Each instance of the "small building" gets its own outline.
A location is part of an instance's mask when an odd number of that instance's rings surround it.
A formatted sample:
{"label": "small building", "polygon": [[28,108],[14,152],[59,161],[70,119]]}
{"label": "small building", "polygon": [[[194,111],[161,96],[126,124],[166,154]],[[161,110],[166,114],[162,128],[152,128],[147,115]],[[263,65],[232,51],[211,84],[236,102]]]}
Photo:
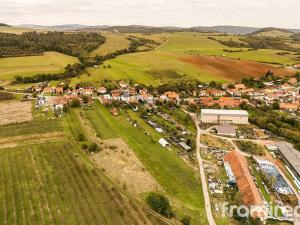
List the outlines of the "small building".
{"label": "small building", "polygon": [[169,142],[163,138],[161,138],[160,137],[159,142],[161,145],[161,146],[165,147],[165,148],[170,146]]}
{"label": "small building", "polygon": [[201,121],[204,123],[226,124],[248,124],[248,118],[249,116],[247,111],[243,110],[233,110],[213,109],[202,109],[201,112]]}
{"label": "small building", "polygon": [[278,149],[276,145],[268,144],[266,144],[265,147],[266,147],[268,151],[277,151]]}
{"label": "small building", "polygon": [[159,133],[163,133],[164,132],[162,128],[158,127],[156,127],[155,130]]}
{"label": "small building", "polygon": [[191,151],[191,147],[184,142],[180,142],[178,143],[180,147],[184,150],[189,151]]}
{"label": "small building", "polygon": [[236,137],[236,130],[234,126],[230,125],[219,125],[215,127],[216,130],[218,135],[230,137]]}

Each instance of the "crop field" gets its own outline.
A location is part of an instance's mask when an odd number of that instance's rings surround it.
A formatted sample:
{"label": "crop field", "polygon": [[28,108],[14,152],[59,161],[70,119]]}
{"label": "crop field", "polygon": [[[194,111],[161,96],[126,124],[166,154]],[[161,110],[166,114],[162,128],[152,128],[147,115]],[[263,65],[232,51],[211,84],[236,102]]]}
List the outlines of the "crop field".
{"label": "crop field", "polygon": [[[206,219],[204,205],[204,201],[201,188],[201,183],[194,170],[187,165],[184,161],[179,158],[175,152],[166,150],[159,145],[158,140],[161,136],[155,131],[135,113],[123,111],[119,117],[113,117],[107,109],[99,103],[96,103],[96,110],[86,111],[89,114],[95,114],[95,116],[103,119],[102,123],[92,123],[99,136],[104,133],[106,129],[110,129],[116,136],[121,137],[134,152],[143,165],[158,182],[166,193],[180,218],[185,214],[190,215],[195,224],[206,224]],[[130,117],[138,122],[138,127],[134,128],[127,120],[126,117]],[[143,133],[148,132],[152,135],[148,136]]]}
{"label": "crop field", "polygon": [[129,47],[130,41],[126,39],[127,37],[126,35],[122,34],[115,34],[107,33],[109,34],[104,34],[105,38],[106,36],[106,40],[104,44],[99,46],[99,47],[90,53],[91,56],[101,55],[105,55],[109,53],[112,53],[118,50],[125,49],[126,49]]}
{"label": "crop field", "polygon": [[0,60],[0,80],[13,80],[15,76],[19,75],[24,76],[31,76],[40,73],[54,73],[63,72],[66,65],[71,64],[78,62],[77,58],[55,52],[47,52],[43,54],[45,55],[37,56],[16,57],[2,58]]}
{"label": "crop field", "polygon": [[80,150],[73,144],[66,142],[59,142],[40,145],[31,145],[23,147],[4,149],[0,151],[1,170],[0,181],[1,188],[0,193],[0,210],[1,224],[34,224],[38,225],[43,224],[109,224],[113,225],[118,224],[163,224],[141,208],[123,197],[103,178],[102,178],[86,159]]}

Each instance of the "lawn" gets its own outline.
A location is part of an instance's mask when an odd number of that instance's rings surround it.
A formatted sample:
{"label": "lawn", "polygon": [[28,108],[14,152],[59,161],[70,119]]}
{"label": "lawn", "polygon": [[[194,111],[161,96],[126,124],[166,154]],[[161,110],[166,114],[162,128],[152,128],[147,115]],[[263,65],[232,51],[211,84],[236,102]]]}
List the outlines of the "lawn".
{"label": "lawn", "polygon": [[[283,56],[276,53],[283,51],[267,49],[262,49],[254,51],[232,52],[225,52],[224,49],[231,50],[237,50],[241,48],[230,48],[226,46],[221,44],[216,41],[208,39],[209,35],[206,35],[194,33],[185,32],[183,33],[178,33],[170,34],[167,41],[159,50],[169,51],[202,56],[206,55],[213,56],[222,56],[230,58],[240,59],[260,62],[282,64],[286,65],[290,65],[295,63],[295,56],[293,52],[289,52],[291,53]],[[226,40],[228,37],[217,36],[213,38]],[[230,36],[233,40],[237,41],[237,36]]]}
{"label": "lawn", "polygon": [[47,52],[40,56],[11,57],[5,58],[0,58],[0,80],[13,80],[15,76],[19,75],[24,76],[30,76],[41,73],[54,73],[63,72],[66,65],[69,64],[73,64],[78,62],[77,58],[55,52]]}
{"label": "lawn", "polygon": [[126,39],[127,37],[126,35],[122,34],[114,34],[108,33],[103,35],[107,38],[106,39],[105,43],[101,45],[96,49],[89,54],[92,56],[101,55],[105,55],[109,53],[112,53],[118,50],[125,49],[126,49],[129,47],[130,41]]}
{"label": "lawn", "polygon": [[[155,131],[135,113],[131,112],[127,113],[121,111],[121,115],[117,117],[113,117],[108,110],[108,109],[96,102],[96,109],[93,111],[87,111],[88,117],[91,119],[97,117],[99,118],[99,122],[93,122],[91,121],[95,129],[100,136],[104,134],[109,130],[115,136],[121,137],[129,145],[145,167],[160,184],[166,192],[167,196],[169,197],[179,216],[179,218],[185,214],[192,216],[194,224],[206,224],[206,220],[203,195],[202,194],[201,183],[194,170],[190,168],[187,164],[178,157],[174,151],[169,151],[163,148],[158,144],[158,140],[161,136]],[[135,128],[127,121],[126,117],[130,117],[137,121],[139,127]],[[145,135],[146,131],[152,135],[150,136]],[[91,118],[91,114],[95,114],[95,116]]]}
{"label": "lawn", "polygon": [[108,224],[113,225],[118,224],[161,224],[161,222],[154,218],[134,203],[125,199],[96,171],[82,151],[78,149],[76,145],[69,142],[60,142],[56,143],[49,143],[42,145],[32,145],[23,147],[4,149],[0,151],[0,161],[1,167],[0,184],[1,188],[0,193],[0,210],[1,224],[33,224],[37,225],[64,224]]}

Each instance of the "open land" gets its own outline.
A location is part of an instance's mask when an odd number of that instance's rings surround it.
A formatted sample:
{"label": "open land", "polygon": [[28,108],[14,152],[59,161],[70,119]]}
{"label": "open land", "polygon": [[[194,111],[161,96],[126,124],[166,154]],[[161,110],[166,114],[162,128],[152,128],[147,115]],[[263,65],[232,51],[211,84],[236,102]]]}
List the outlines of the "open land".
{"label": "open land", "polygon": [[19,102],[1,103],[0,106],[0,125],[4,125],[14,123],[18,123],[30,121],[33,119],[32,116],[32,105],[31,101],[27,102]]}
{"label": "open land", "polygon": [[43,55],[39,56],[12,57],[4,58],[0,58],[0,80],[14,80],[14,77],[19,75],[22,76],[31,76],[42,73],[56,73],[63,72],[66,65],[69,64],[73,64],[79,61],[74,57],[55,52],[45,52]]}

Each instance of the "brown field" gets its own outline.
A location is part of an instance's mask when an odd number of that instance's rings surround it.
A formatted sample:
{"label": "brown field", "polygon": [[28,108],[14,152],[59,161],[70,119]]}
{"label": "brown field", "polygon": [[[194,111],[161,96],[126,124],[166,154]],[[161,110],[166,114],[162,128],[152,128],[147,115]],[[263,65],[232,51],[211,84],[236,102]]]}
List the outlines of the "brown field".
{"label": "brown field", "polygon": [[160,186],[157,182],[143,166],[142,164],[129,147],[121,138],[112,139],[103,140],[102,151],[93,155],[93,158],[99,166],[105,170],[108,174],[122,186],[132,193],[137,194],[157,190],[161,190]]}
{"label": "brown field", "polygon": [[294,74],[294,72],[285,68],[281,68],[270,65],[265,64],[256,62],[242,60],[228,59],[219,57],[209,56],[188,56],[180,58],[183,62],[189,63],[195,65],[200,69],[212,74],[215,74],[226,80],[234,81],[241,80],[241,78],[252,77],[260,77],[265,74],[270,70],[276,75],[281,76],[290,75]]}
{"label": "brown field", "polygon": [[14,123],[18,123],[30,121],[33,119],[32,116],[32,103],[30,102],[10,102],[6,103],[1,103],[0,106],[0,125],[4,125]]}

